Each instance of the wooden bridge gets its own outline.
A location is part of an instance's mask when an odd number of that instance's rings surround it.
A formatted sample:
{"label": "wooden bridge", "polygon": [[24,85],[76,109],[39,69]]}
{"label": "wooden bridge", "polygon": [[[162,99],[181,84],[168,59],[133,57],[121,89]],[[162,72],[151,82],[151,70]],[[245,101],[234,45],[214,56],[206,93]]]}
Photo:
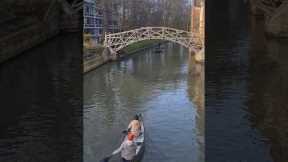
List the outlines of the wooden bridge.
{"label": "wooden bridge", "polygon": [[166,27],[143,27],[136,29],[122,32],[118,33],[109,34],[105,34],[105,37],[104,46],[110,49],[110,52],[115,54],[122,49],[127,46],[134,43],[145,40],[165,40],[180,44],[181,45],[196,53],[202,49],[203,45],[199,34],[197,34],[190,32],[182,30]]}

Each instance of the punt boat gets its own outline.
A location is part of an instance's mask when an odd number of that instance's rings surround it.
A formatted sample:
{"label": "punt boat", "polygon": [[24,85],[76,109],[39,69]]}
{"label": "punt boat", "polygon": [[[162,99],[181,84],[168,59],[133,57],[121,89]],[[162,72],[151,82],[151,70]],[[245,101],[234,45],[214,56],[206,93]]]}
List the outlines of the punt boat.
{"label": "punt boat", "polygon": [[[135,142],[137,147],[136,150],[136,155],[133,159],[132,162],[140,162],[143,156],[145,147],[144,146],[145,139],[145,135],[144,131],[145,133],[143,118],[141,114],[137,115],[139,116],[139,120],[141,125],[141,130],[138,137],[135,140],[134,138],[134,142]],[[100,161],[101,162],[109,162],[109,159],[114,155],[110,155],[110,156],[105,158]],[[127,138],[127,131],[122,131],[125,132],[126,132],[126,134],[123,140],[127,140],[128,136]],[[119,162],[121,161],[120,157],[119,159]]]}

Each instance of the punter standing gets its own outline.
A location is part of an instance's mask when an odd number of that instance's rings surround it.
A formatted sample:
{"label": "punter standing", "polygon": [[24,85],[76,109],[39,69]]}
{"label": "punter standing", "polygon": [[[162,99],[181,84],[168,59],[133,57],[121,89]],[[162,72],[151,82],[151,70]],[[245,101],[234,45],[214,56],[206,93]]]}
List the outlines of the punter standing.
{"label": "punter standing", "polygon": [[133,159],[136,154],[136,151],[137,147],[134,141],[133,142],[135,135],[129,132],[127,136],[127,140],[124,140],[120,147],[112,153],[112,155],[119,154],[117,153],[121,152],[121,157],[123,162],[132,162]]}

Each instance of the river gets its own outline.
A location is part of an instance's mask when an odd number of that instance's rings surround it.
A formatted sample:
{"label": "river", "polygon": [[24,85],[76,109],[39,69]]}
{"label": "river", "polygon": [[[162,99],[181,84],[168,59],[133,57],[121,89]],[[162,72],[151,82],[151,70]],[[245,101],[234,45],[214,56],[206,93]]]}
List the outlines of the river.
{"label": "river", "polygon": [[205,129],[206,145],[206,162],[286,162],[288,158],[287,154],[288,148],[288,120],[287,101],[288,91],[288,64],[287,49],[288,41],[284,39],[280,40],[265,37],[263,28],[264,24],[264,20],[260,18],[254,18],[249,15],[247,5],[240,1],[225,1],[225,3],[211,3],[208,7],[206,35],[207,35],[206,54],[205,90],[206,96],[206,125]]}
{"label": "river", "polygon": [[[121,131],[125,129],[135,113],[142,113],[144,118],[145,130],[145,150],[142,162],[173,162],[177,161],[186,162],[200,162],[204,161],[204,139],[203,135],[204,127],[203,109],[192,101],[196,98],[191,94],[202,95],[191,92],[196,89],[191,86],[199,85],[199,80],[198,82],[189,75],[189,55],[187,49],[171,44],[167,44],[163,53],[155,53],[153,49],[142,51],[116,62],[106,64],[84,75],[84,162],[93,162],[98,161],[109,154],[121,144]],[[118,157],[114,157],[111,161],[118,161]],[[204,84],[202,79],[202,87],[202,89]]]}

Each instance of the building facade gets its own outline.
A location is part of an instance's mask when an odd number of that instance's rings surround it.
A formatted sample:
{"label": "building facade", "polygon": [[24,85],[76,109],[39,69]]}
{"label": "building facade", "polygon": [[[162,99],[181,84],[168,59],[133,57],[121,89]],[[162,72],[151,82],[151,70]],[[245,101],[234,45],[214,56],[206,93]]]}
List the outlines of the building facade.
{"label": "building facade", "polygon": [[83,32],[86,34],[91,34],[92,39],[97,43],[99,43],[102,41],[103,37],[104,30],[103,28],[104,18],[104,14],[103,10],[100,5],[99,6],[98,0],[84,0],[83,13],[84,21]]}
{"label": "building facade", "polygon": [[107,1],[95,0],[84,0],[83,12],[84,16],[84,25],[83,29],[85,34],[90,34],[92,38],[96,43],[100,43],[103,41],[105,32],[109,33],[113,33],[121,31],[120,30],[120,25],[118,10],[119,12],[119,4],[113,1],[112,0],[109,4]]}

